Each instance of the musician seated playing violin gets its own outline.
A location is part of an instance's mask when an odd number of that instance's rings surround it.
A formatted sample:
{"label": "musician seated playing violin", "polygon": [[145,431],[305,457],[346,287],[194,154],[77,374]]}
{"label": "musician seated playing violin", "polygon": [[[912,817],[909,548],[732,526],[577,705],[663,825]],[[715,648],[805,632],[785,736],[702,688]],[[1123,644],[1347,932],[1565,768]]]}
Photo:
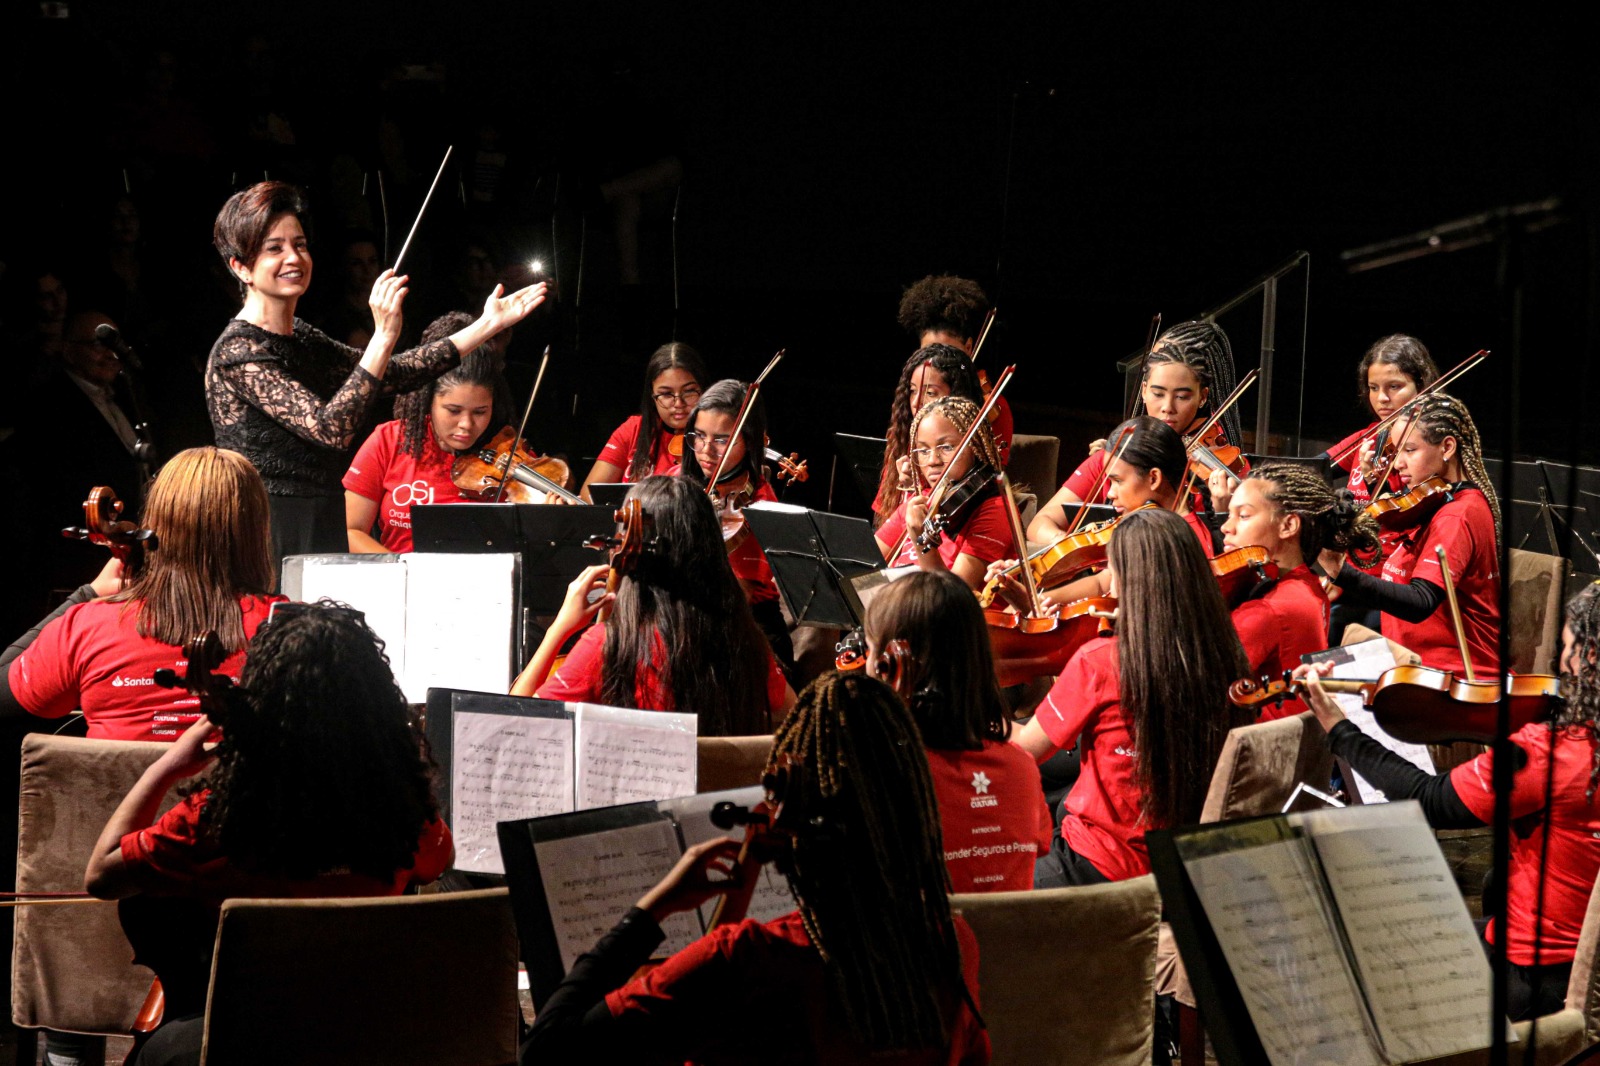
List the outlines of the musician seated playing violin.
{"label": "musician seated playing violin", "polygon": [[[743,1063],[780,1066],[979,1066],[990,1061],[990,1045],[978,1017],[978,944],[964,920],[951,911],[934,789],[911,712],[885,685],[868,677],[830,673],[813,682],[778,729],[765,775],[767,800],[753,812],[769,816],[771,825],[751,827],[745,850],[728,838],[698,844],[589,951],[579,957],[540,1011],[518,1059],[525,1066],[577,1062]],[[634,976],[663,940],[662,921],[722,896],[731,900],[758,875],[763,852],[790,883],[798,910],[762,924],[719,906],[712,930],[653,969]]]}
{"label": "musician seated playing violin", "polygon": [[[1365,513],[1348,490],[1332,491],[1317,473],[1301,465],[1271,462],[1248,473],[1232,496],[1222,533],[1227,551],[1255,546],[1266,550],[1273,570],[1232,609],[1232,619],[1254,676],[1276,677],[1300,664],[1302,656],[1328,647],[1329,601],[1306,559],[1316,560],[1325,546],[1340,553],[1355,552],[1369,559],[1378,551],[1377,522]],[[1298,713],[1306,708],[1296,699],[1269,706],[1261,715],[1264,720]]]}
{"label": "musician seated playing violin", "polygon": [[[1591,585],[1568,602],[1560,662],[1562,695],[1551,720],[1527,724],[1510,738],[1518,750],[1510,800],[1512,827],[1505,940],[1510,966],[1510,1018],[1517,1020],[1561,1010],[1591,891],[1600,873],[1600,806],[1595,797],[1600,775],[1600,585]],[[1439,829],[1473,828],[1491,824],[1495,810],[1492,750],[1444,774],[1429,775],[1369,737],[1350,722],[1317,680],[1332,664],[1296,670],[1305,683],[1307,703],[1327,732],[1331,751],[1389,798],[1419,800],[1430,824]],[[1503,932],[1492,922],[1485,931],[1486,939],[1495,944]]]}
{"label": "musician seated playing violin", "polygon": [[[1374,422],[1339,442],[1323,453],[1339,468],[1349,472],[1348,488],[1363,505],[1382,492],[1373,487],[1382,478],[1378,464],[1385,446],[1396,438],[1391,427],[1378,430],[1378,423],[1389,417],[1438,379],[1439,372],[1426,347],[1419,339],[1403,334],[1394,334],[1380,339],[1369,348],[1358,365],[1357,375],[1360,400],[1375,416]],[[1391,473],[1382,491],[1403,490],[1403,483]]]}
{"label": "musician seated playing violin", "polygon": [[1397,452],[1395,469],[1408,490],[1405,496],[1381,498],[1368,507],[1382,525],[1402,533],[1383,565],[1381,580],[1350,565],[1337,550],[1324,552],[1323,566],[1347,598],[1382,611],[1382,634],[1415,652],[1425,666],[1461,674],[1465,665],[1446,595],[1446,581],[1437,552],[1442,548],[1457,595],[1462,633],[1473,672],[1487,678],[1498,673],[1499,613],[1498,535],[1501,523],[1498,503],[1483,466],[1480,437],[1463,402],[1437,391],[1419,402],[1412,416],[1396,423]]}
{"label": "musician seated playing violin", "polygon": [[678,472],[683,456],[683,434],[706,383],[712,380],[701,356],[687,344],[672,342],[657,349],[647,363],[639,414],[627,418],[611,435],[582,484],[581,495],[589,501],[589,486],[594,483],[637,482],[653,474],[669,475]]}
{"label": "musician seated playing violin", "polygon": [[[910,454],[901,461],[905,499],[875,535],[885,559],[892,566],[914,565],[930,571],[949,570],[975,590],[981,587],[988,564],[1007,555],[1012,540],[1004,503],[994,477],[1000,468],[1000,458],[988,426],[979,424],[966,450],[959,446],[978,418],[979,406],[964,398],[947,396],[924,405],[913,422]],[[942,479],[944,487],[934,495]]]}

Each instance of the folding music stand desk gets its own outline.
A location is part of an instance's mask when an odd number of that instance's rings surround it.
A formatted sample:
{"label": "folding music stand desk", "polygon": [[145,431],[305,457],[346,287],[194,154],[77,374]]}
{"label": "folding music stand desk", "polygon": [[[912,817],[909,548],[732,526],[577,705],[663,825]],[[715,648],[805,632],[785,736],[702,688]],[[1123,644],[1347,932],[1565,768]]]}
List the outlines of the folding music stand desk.
{"label": "folding music stand desk", "polygon": [[589,489],[591,498],[596,505],[608,507],[614,510],[619,509],[625,501],[626,496],[632,487],[632,483],[622,482],[615,482],[609,483],[598,482],[590,484]]}
{"label": "folding music stand desk", "polygon": [[884,569],[884,561],[868,521],[784,504],[753,503],[741,511],[766,555],[783,600],[796,624],[847,629],[860,625],[865,610],[851,580]]}
{"label": "folding music stand desk", "polygon": [[1326,454],[1311,456],[1274,456],[1246,454],[1244,457],[1253,470],[1265,464],[1289,464],[1306,467],[1314,472],[1326,482],[1333,485],[1336,474],[1344,474],[1343,470],[1331,463]]}
{"label": "folding music stand desk", "polygon": [[829,488],[829,507],[833,508],[840,464],[844,467],[850,476],[849,481],[861,494],[864,503],[870,506],[877,494],[886,444],[886,439],[836,432],[834,436],[835,448],[835,460]]}
{"label": "folding music stand desk", "polygon": [[614,508],[592,505],[487,504],[463,503],[420,505],[412,507],[413,539],[416,551],[478,553],[515,552],[521,554],[522,606],[533,617],[554,616],[564,600],[568,586],[585,568],[606,561],[605,554],[583,546],[586,537],[615,533]]}

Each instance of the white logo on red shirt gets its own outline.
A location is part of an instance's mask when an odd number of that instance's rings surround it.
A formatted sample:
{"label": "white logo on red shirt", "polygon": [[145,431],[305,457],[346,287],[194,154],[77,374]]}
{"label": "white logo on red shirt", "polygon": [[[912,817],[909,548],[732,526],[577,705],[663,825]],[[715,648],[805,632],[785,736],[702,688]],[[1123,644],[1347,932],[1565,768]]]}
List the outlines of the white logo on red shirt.
{"label": "white logo on red shirt", "polygon": [[982,772],[980,771],[973,774],[972,784],[976,793],[987,793],[990,783],[990,779]]}
{"label": "white logo on red shirt", "polygon": [[153,677],[128,677],[116,676],[111,683],[112,687],[137,686],[146,686],[155,684]]}
{"label": "white logo on red shirt", "polygon": [[406,507],[415,504],[429,504],[433,503],[434,489],[425,479],[419,479],[410,483],[398,485],[392,490],[391,498],[396,506]]}

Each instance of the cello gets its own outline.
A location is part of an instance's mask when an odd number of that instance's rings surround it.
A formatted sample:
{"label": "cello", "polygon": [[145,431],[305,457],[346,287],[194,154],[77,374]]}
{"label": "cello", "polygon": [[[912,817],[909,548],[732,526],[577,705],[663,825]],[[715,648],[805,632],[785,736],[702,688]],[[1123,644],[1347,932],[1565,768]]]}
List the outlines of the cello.
{"label": "cello", "polygon": [[91,489],[83,505],[84,526],[63,528],[62,537],[83,540],[105,547],[122,563],[124,580],[130,580],[137,576],[142,567],[146,552],[158,550],[159,539],[152,530],[140,527],[122,518],[124,504],[109,486],[96,486]]}

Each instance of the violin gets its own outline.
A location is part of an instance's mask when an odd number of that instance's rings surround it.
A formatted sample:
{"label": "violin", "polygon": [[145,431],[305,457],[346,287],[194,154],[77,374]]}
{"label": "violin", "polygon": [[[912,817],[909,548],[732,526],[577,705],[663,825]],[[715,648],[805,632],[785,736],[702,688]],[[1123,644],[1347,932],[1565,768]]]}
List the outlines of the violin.
{"label": "violin", "polygon": [[141,528],[121,517],[125,506],[109,486],[96,486],[91,489],[84,505],[84,527],[69,527],[62,530],[62,537],[84,540],[106,547],[122,564],[125,581],[134,578],[142,567],[146,552],[158,549],[158,538],[152,530]]}
{"label": "violin", "polygon": [[1249,471],[1241,449],[1229,443],[1222,425],[1219,421],[1203,433],[1196,434],[1196,438],[1187,445],[1191,471],[1199,480],[1206,480],[1215,470],[1226,470],[1237,479]]}
{"label": "violin", "polygon": [[[908,704],[914,694],[922,673],[921,666],[912,655],[908,643],[901,638],[889,641],[873,662],[873,674],[891,688]],[[868,652],[864,631],[859,627],[850,631],[836,646],[835,669],[846,672],[860,670],[867,666]]]}
{"label": "violin", "polygon": [[846,672],[862,669],[865,665],[867,647],[863,630],[859,626],[848,631],[836,645],[835,669]]}
{"label": "violin", "polygon": [[[1559,678],[1551,675],[1528,674],[1506,677],[1504,689],[1494,681],[1468,681],[1449,672],[1421,666],[1405,665],[1388,669],[1375,681],[1320,680],[1321,687],[1328,692],[1359,694],[1383,731],[1400,741],[1421,744],[1438,744],[1459,741],[1490,743],[1494,740],[1499,702],[1503,695],[1509,703],[1512,732],[1547,717],[1562,696]],[[1281,680],[1243,678],[1229,687],[1229,698],[1236,706],[1251,708],[1306,692],[1306,682],[1286,676]]]}
{"label": "violin", "polygon": [[1095,596],[1075,601],[1063,607],[1056,616],[1035,616],[994,609],[984,610],[984,616],[993,654],[997,682],[1002,687],[1020,684],[1037,677],[1060,673],[1077,650],[1091,638],[1110,634],[1117,615],[1117,601],[1111,597]]}
{"label": "violin", "polygon": [[1217,578],[1225,599],[1231,608],[1249,598],[1262,583],[1276,581],[1279,576],[1279,568],[1271,560],[1267,549],[1257,546],[1245,546],[1225,552],[1209,561],[1212,572]]}
{"label": "violin", "polygon": [[1453,499],[1456,491],[1466,486],[1465,482],[1452,485],[1436,474],[1412,486],[1407,492],[1389,494],[1373,499],[1365,510],[1378,521],[1380,528],[1393,533],[1425,524],[1442,505]]}
{"label": "violin", "polygon": [[[614,513],[614,519],[618,525],[618,531],[611,535],[597,535],[585,539],[583,546],[599,550],[608,550],[610,566],[606,587],[607,594],[615,593],[622,577],[633,573],[646,553],[654,549],[657,543],[653,518],[636,498],[625,500],[621,508]],[[608,621],[610,614],[609,605],[598,612],[597,621],[602,625]]]}
{"label": "violin", "polygon": [[[1087,570],[1104,568],[1109,542],[1119,517],[1092,524],[1031,554],[1027,561],[1035,582],[1043,590],[1067,583]],[[990,580],[978,596],[980,606],[986,608],[992,605],[998,593],[1003,578],[1017,578],[1021,571],[1020,563],[1005,570],[1002,575]]]}
{"label": "violin", "polygon": [[797,802],[804,794],[804,767],[791,755],[783,755],[762,779],[767,798],[749,808],[724,800],[713,806],[709,818],[716,827],[730,831],[741,825],[745,827],[745,836],[734,864],[735,886],[720,897],[708,924],[708,930],[744,920],[758,881],[761,865],[782,859],[798,836],[822,836],[829,828],[824,817],[803,818]]}
{"label": "violin", "polygon": [[680,460],[684,453],[685,441],[685,434],[682,430],[670,434],[667,439],[666,450],[669,455]]}
{"label": "violin", "polygon": [[962,522],[967,512],[979,502],[991,495],[994,488],[995,471],[985,463],[977,463],[955,484],[946,488],[940,500],[931,505],[922,530],[915,538],[920,552],[931,552],[937,550],[946,530]]}
{"label": "violin", "polygon": [[764,449],[765,458],[776,466],[778,471],[776,477],[790,487],[797,482],[806,482],[809,477],[807,461],[800,458],[797,453],[791,452],[787,457],[769,446]]}
{"label": "violin", "polygon": [[[548,496],[554,495],[571,504],[583,504],[583,499],[565,488],[570,481],[570,471],[566,463],[554,457],[540,457],[524,446],[518,446],[514,458],[510,451],[516,436],[511,426],[506,426],[481,448],[458,455],[452,466],[452,480],[464,497],[475,500],[492,500],[500,496],[511,502],[529,504],[546,503]],[[500,490],[502,481],[506,482],[503,495]]]}
{"label": "violin", "polygon": [[742,486],[717,496],[714,502],[722,532],[726,551],[730,555],[737,552],[750,535],[749,528],[741,513],[743,508],[753,499],[747,475]]}

